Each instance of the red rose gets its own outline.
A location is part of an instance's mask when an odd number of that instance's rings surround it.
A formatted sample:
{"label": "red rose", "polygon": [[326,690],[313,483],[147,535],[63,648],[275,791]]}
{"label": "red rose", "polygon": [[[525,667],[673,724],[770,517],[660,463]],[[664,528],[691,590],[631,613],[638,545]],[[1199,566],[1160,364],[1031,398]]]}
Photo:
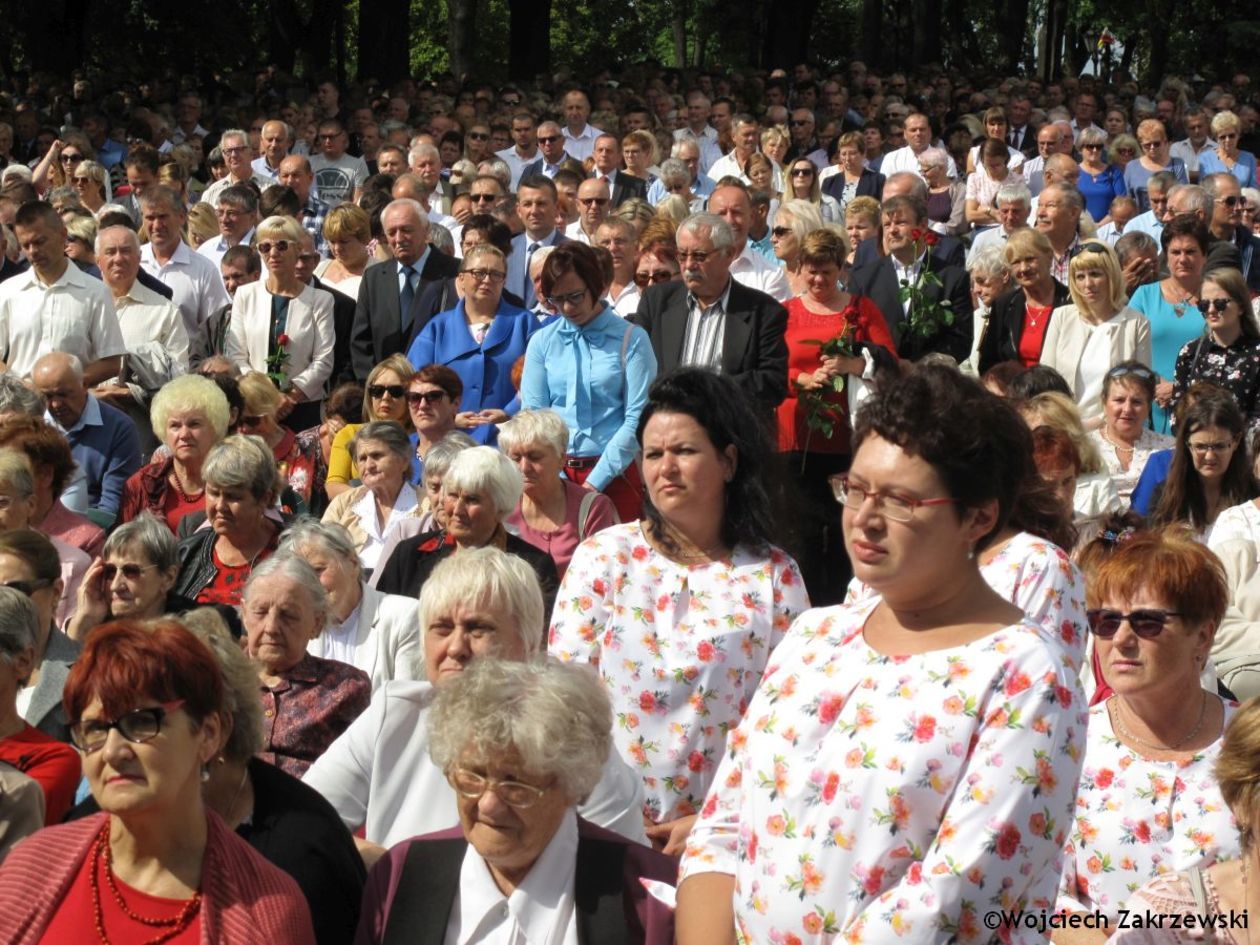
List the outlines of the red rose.
{"label": "red rose", "polygon": [[276,342],[278,346],[284,346],[288,344],[290,340],[287,333],[282,333],[277,337]]}
{"label": "red rose", "polygon": [[1008,860],[1012,858],[1017,851],[1021,838],[1020,832],[1014,824],[1007,824],[1000,832],[996,840],[996,851],[1001,859]]}
{"label": "red rose", "polygon": [[916,242],[920,241],[923,237],[925,231],[915,228],[910,231],[910,236],[911,240]]}
{"label": "red rose", "polygon": [[939,241],[939,234],[930,230],[925,232],[923,237],[925,244],[929,247],[937,245]]}

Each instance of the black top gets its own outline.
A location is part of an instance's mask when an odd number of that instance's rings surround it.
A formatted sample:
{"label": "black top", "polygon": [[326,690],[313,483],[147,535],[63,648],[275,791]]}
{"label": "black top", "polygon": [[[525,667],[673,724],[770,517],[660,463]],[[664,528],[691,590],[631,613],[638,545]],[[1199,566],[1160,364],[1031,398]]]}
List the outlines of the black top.
{"label": "black top", "polygon": [[[331,805],[317,791],[272,765],[255,758],[247,763],[254,791],[254,809],[249,821],[238,826],[236,832],[267,860],[293,878],[308,901],[319,945],[351,945],[358,922],[367,871],[351,836]],[[101,810],[91,795],[67,814],[66,822],[95,814]]]}
{"label": "black top", "polygon": [[[995,299],[991,307],[980,345],[978,371],[982,375],[995,365],[1003,361],[1020,361],[1019,348],[1025,323],[1026,297],[1023,287],[1019,287]],[[1056,280],[1052,280],[1054,285],[1052,309],[1067,305],[1071,300],[1068,288]]]}

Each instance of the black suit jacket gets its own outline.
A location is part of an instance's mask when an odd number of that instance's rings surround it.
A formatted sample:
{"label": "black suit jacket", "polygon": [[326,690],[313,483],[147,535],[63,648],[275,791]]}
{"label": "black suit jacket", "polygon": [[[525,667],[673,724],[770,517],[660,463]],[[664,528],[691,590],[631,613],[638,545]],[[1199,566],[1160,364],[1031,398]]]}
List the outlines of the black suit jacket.
{"label": "black suit jacket", "polygon": [[[721,373],[734,379],[756,401],[772,411],[786,397],[788,353],[785,338],[787,315],[785,308],[770,296],[732,280],[726,313]],[[629,319],[647,330],[661,375],[680,367],[688,319],[688,290],[684,283],[672,282],[649,287],[642,297],[637,313]]]}
{"label": "black suit jacket", "polygon": [[646,180],[618,171],[615,178],[615,185],[612,192],[610,206],[614,209],[627,200],[633,198],[646,199],[648,185]]}
{"label": "black suit jacket", "polygon": [[[956,237],[938,234],[938,242],[931,249],[931,255],[934,261],[946,266],[956,266],[965,269],[966,249],[962,241]],[[855,253],[853,264],[854,269],[874,262],[880,258],[874,240],[870,239],[859,244]]]}
{"label": "black suit jacket", "polygon": [[1030,121],[1025,127],[1023,137],[1016,148],[1028,158],[1036,157],[1038,153],[1037,136],[1041,126],[1034,126]]}
{"label": "black suit jacket", "polygon": [[334,301],[334,337],[333,370],[328,383],[329,392],[339,384],[354,380],[350,346],[357,300],[312,275],[310,285],[315,289],[329,292]]}
{"label": "black suit jacket", "polygon": [[891,258],[882,256],[876,263],[853,269],[849,286],[850,291],[870,297],[880,309],[896,342],[898,355],[904,360],[915,361],[932,352],[947,354],[960,363],[969,356],[973,339],[972,328],[973,313],[969,281],[966,271],[960,266],[943,265],[935,256],[928,256],[928,268],[942,281],[940,286],[926,286],[925,295],[932,300],[949,300],[954,314],[954,324],[940,327],[932,336],[921,338],[910,331],[899,296],[899,286]]}
{"label": "black suit jacket", "polygon": [[354,377],[364,382],[374,366],[391,354],[407,352],[416,334],[415,319],[419,300],[427,286],[433,281],[450,277],[458,273],[460,264],[456,258],[433,248],[422,270],[405,327],[400,310],[399,271],[396,261],[383,262],[368,267],[362,279],[351,331],[350,352]]}
{"label": "black suit jacket", "polygon": [[[995,365],[1004,361],[1019,360],[1019,350],[1025,319],[1026,296],[1023,288],[1018,288],[997,298],[992,305],[980,346],[978,370],[982,375]],[[1055,280],[1053,303],[1054,309],[1067,304],[1071,301],[1069,289]]]}
{"label": "black suit jacket", "polygon": [[[870,196],[878,201],[882,199],[882,194],[886,178],[883,174],[864,168],[861,173],[857,183],[856,196]],[[843,203],[843,193],[846,182],[845,172],[841,171],[822,182],[822,192],[832,197],[839,203]]]}

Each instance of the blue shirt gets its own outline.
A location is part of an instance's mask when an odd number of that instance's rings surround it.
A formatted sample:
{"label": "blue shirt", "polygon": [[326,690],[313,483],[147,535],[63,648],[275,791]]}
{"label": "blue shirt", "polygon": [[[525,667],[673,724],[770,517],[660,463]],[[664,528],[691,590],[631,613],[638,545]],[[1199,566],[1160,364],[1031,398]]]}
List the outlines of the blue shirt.
{"label": "blue shirt", "polygon": [[647,398],[647,392],[658,371],[648,335],[642,328],[629,324],[607,307],[581,328],[561,317],[541,328],[529,342],[521,387],[521,399],[524,409],[552,409],[563,418],[570,432],[569,456],[600,457],[587,482],[601,492],[632,463],[638,451],[636,428]]}
{"label": "blue shirt", "polygon": [[[707,198],[711,195],[715,187],[715,182],[702,173],[697,179],[692,181],[690,189],[695,197]],[[669,193],[659,178],[651,182],[647,191],[647,200],[653,206],[658,205]]]}
{"label": "blue shirt", "polygon": [[1131,509],[1144,516],[1149,514],[1151,502],[1156,492],[1167,478],[1175,450],[1169,449],[1155,452],[1150,455],[1131,497]]}
{"label": "blue shirt", "polygon": [[[141,465],[139,438],[133,421],[123,411],[101,402],[89,393],[83,412],[75,425],[68,430],[62,430],[70,444],[72,455],[79,468],[71,485],[86,492],[86,507],[116,516],[120,508],[125,482]],[[52,414],[46,414],[46,420],[60,428]]]}
{"label": "blue shirt", "polygon": [[1216,173],[1232,173],[1239,182],[1241,187],[1255,187],[1257,182],[1256,173],[1257,164],[1255,156],[1251,152],[1245,151],[1239,151],[1232,171],[1224,165],[1215,151],[1208,151],[1199,156],[1199,169],[1200,181],[1209,174]]}

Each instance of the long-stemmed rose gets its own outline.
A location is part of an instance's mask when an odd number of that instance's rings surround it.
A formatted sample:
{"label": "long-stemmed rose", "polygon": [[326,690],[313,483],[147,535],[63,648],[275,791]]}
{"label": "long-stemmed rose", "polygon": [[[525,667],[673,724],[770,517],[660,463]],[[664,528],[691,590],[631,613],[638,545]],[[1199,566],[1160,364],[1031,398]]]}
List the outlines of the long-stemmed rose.
{"label": "long-stemmed rose", "polygon": [[914,245],[916,258],[923,257],[923,262],[913,280],[902,279],[898,292],[899,301],[904,305],[909,302],[909,319],[904,329],[923,341],[934,335],[944,326],[953,325],[955,317],[950,299],[928,297],[927,291],[931,286],[939,289],[942,285],[940,278],[929,268],[927,253],[940,239],[934,231],[915,229],[909,234]]}
{"label": "long-stemmed rose", "polygon": [[267,376],[280,391],[285,392],[291,385],[285,369],[290,357],[287,349],[290,339],[287,333],[281,333],[276,340],[275,351],[267,356],[266,362],[267,368]]}

